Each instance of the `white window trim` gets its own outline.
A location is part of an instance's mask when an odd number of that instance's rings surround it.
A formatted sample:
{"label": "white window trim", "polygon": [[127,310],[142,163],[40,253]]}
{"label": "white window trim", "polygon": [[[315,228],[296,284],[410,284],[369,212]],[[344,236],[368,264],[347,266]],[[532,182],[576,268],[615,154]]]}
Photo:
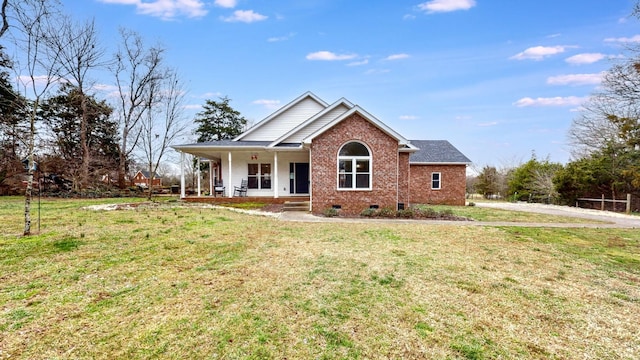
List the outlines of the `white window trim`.
{"label": "white window trim", "polygon": [[[336,187],[338,191],[372,191],[373,169],[373,157],[371,149],[364,143],[360,141],[355,140],[351,140],[344,143],[339,147],[336,165],[337,174],[336,179]],[[356,183],[356,179],[354,175],[352,182],[352,187],[348,188],[340,187],[340,162],[346,160],[352,160],[352,168],[356,169],[357,160],[369,160],[369,182],[368,187],[364,188],[359,188],[355,187]],[[353,142],[361,144],[366,148],[369,153],[369,156],[340,156],[340,150],[346,145]],[[358,174],[355,171],[354,174]]]}
{"label": "white window trim", "polygon": [[[431,189],[434,190],[441,190],[442,188],[442,176],[441,172],[432,172],[431,175]],[[438,174],[438,187],[433,187],[434,179],[434,175]]]}
{"label": "white window trim", "polygon": [[262,165],[266,165],[267,164],[271,166],[272,169],[274,164],[270,163],[255,163],[251,162],[253,163],[247,163],[247,167],[248,165],[257,164],[258,166],[258,171],[256,175],[247,175],[247,179],[250,177],[256,177],[257,179],[257,183],[258,187],[256,188],[247,188],[250,190],[272,190],[274,185],[273,182],[273,168],[271,174],[269,172],[269,176],[272,180],[270,188],[262,188],[262,177],[266,175],[262,173]]}

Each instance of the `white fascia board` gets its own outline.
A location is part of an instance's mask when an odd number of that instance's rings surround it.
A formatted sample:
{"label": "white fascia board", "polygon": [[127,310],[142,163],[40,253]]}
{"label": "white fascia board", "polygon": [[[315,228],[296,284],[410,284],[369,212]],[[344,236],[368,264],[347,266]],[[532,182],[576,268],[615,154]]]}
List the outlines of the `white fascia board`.
{"label": "white fascia board", "polygon": [[340,105],[344,105],[350,109],[354,107],[354,104],[344,98],[342,98],[327,107],[323,110],[307,120],[302,123],[293,129],[272,142],[268,147],[273,147],[277,145],[282,141],[304,128],[334,109]]}
{"label": "white fascia board", "polygon": [[357,105],[320,129],[303,140],[303,143],[310,144],[314,138],[320,135],[326,131],[350,116],[356,113],[358,113],[382,131],[391,137],[397,140],[400,145],[406,145],[415,148],[408,140],[389,127],[381,121]]}
{"label": "white fascia board", "polygon": [[403,152],[412,153],[419,151],[420,149],[410,144],[405,144],[403,145],[408,147],[399,148],[399,152]]}
{"label": "white fascia board", "polygon": [[320,104],[324,107],[329,106],[326,102],[311,92],[309,90],[297,98],[293,100],[270,115],[256,124],[252,127],[232,140],[236,141],[240,140],[247,135],[255,131],[273,119],[277,117],[298,103],[302,101],[308,97],[314,100]]}

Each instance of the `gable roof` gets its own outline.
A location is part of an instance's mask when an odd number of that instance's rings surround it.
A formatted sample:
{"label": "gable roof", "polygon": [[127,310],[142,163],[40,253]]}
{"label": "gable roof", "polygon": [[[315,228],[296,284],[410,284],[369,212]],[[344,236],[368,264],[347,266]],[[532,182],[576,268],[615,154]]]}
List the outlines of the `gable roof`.
{"label": "gable roof", "polygon": [[272,141],[283,134],[287,133],[319,112],[325,109],[329,105],[324,101],[311,92],[308,91],[284,106],[238,136],[233,140],[266,141]]}
{"label": "gable roof", "polygon": [[297,126],[290,131],[284,134],[272,142],[269,147],[273,147],[282,142],[295,142],[300,143],[305,138],[316,131],[324,125],[341,115],[345,112],[354,107],[352,103],[344,98],[341,98],[318,113]]}
{"label": "gable roof", "polygon": [[[151,174],[148,170],[140,170],[137,172],[144,176],[144,178],[148,179],[152,176],[149,174]],[[159,177],[156,171],[154,174],[154,179]]]}
{"label": "gable roof", "polygon": [[389,127],[381,121],[361,108],[360,106],[356,105],[348,111],[336,118],[302,140],[303,144],[310,144],[313,140],[315,138],[342,121],[357,113],[366,120],[391,137],[398,141],[399,145],[403,146],[402,151],[417,151],[418,149],[408,140],[394,130]]}
{"label": "gable roof", "polygon": [[472,164],[471,160],[469,159],[456,148],[446,140],[411,140],[411,143],[416,146],[420,150],[411,154],[409,160],[411,164],[432,164],[436,163],[441,164]]}

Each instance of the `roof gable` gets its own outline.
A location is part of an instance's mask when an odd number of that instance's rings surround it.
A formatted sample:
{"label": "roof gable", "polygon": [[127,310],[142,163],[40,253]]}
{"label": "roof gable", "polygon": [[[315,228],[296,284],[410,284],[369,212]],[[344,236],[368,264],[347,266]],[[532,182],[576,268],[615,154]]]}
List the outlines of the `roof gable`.
{"label": "roof gable", "polygon": [[234,140],[255,141],[273,141],[297,127],[313,116],[326,108],[328,104],[311,92],[307,92],[281,108],[234,139]]}
{"label": "roof gable", "polygon": [[272,147],[280,143],[300,143],[305,138],[312,134],[316,131],[354,107],[353,104],[344,98],[340,99],[323,110],[275,140],[270,146]]}
{"label": "roof gable", "polygon": [[310,144],[313,140],[315,138],[342,121],[357,113],[366,120],[391,137],[398,141],[399,145],[404,145],[408,151],[417,150],[408,140],[394,130],[389,127],[381,121],[373,116],[357,105],[348,111],[326,124],[305,138],[303,139],[303,143]]}
{"label": "roof gable", "polygon": [[413,164],[433,164],[437,163],[442,164],[470,164],[471,160],[469,159],[450,143],[445,140],[411,140],[411,143],[420,149],[418,151],[410,155],[409,161]]}

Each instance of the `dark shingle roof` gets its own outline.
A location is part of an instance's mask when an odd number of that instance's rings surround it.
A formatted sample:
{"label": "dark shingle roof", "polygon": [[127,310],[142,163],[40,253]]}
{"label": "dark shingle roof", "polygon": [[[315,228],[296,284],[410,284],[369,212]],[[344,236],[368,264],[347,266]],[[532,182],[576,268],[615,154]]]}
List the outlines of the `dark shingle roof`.
{"label": "dark shingle roof", "polygon": [[420,149],[416,152],[410,155],[410,163],[471,163],[471,161],[455,147],[445,140],[411,140],[410,143]]}

